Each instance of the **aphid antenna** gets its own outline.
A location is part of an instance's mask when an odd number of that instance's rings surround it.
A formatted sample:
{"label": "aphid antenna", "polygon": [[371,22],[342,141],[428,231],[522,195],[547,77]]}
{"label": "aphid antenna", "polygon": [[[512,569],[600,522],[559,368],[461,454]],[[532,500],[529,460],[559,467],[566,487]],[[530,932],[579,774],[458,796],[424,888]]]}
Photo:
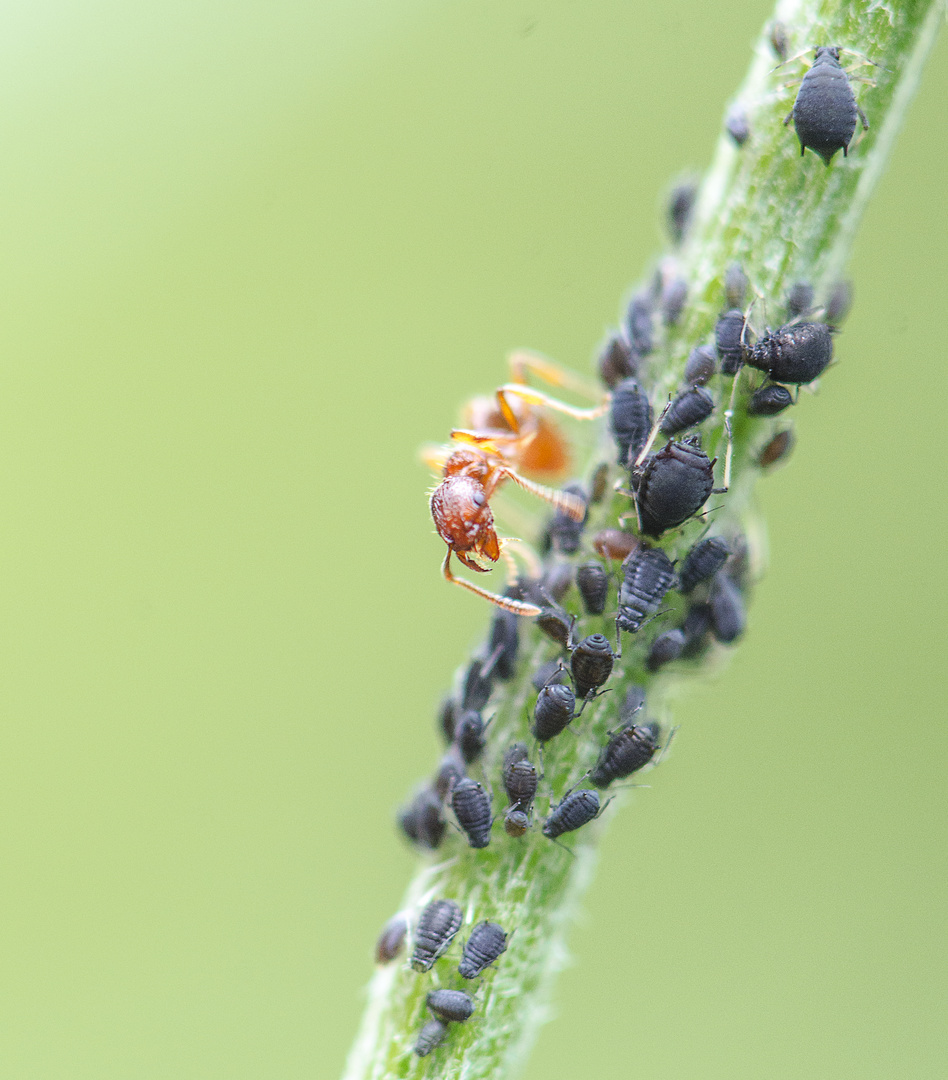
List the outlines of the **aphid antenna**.
{"label": "aphid antenna", "polygon": [[671,730],[657,758],[651,763],[653,767],[657,767],[662,761],[666,755],[670,747],[673,740],[680,728],[680,725],[675,725]]}
{"label": "aphid antenna", "polygon": [[660,415],[654,424],[645,445],[632,466],[633,469],[638,469],[649,453],[658,435],[663,420],[671,405],[671,399],[669,395],[669,400],[663,409]]}
{"label": "aphid antenna", "polygon": [[807,48],[798,53],[770,69],[770,73],[773,73],[779,70],[783,67],[787,66],[805,57],[810,53],[814,52],[814,48]]}
{"label": "aphid antenna", "polygon": [[[566,791],[556,805],[559,806],[585,779],[591,775],[592,769],[590,768],[581,776],[571,788]],[[552,805],[552,792],[551,794],[551,807]]]}

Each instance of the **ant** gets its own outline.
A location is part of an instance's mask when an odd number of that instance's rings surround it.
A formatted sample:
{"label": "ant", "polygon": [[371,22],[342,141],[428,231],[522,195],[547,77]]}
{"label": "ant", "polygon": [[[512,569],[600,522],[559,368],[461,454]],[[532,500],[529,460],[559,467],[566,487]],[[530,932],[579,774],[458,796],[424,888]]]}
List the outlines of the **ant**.
{"label": "ant", "polygon": [[451,440],[461,445],[446,454],[425,455],[431,464],[441,464],[443,478],[431,494],[430,507],[436,530],[448,547],[442,567],[443,577],[508,611],[521,616],[536,616],[542,610],[534,604],[493,593],[453,574],[450,564],[452,552],[467,569],[484,573],[503,556],[511,565],[512,559],[503,547],[514,539],[497,537],[489,499],[507,478],[579,523],[588,511],[586,501],[575,494],[556,490],[521,476],[519,467],[539,474],[560,472],[569,458],[565,438],[537,409],[546,407],[577,419],[592,419],[602,415],[606,406],[580,410],[525,384],[528,370],[554,385],[578,389],[582,381],[542,358],[520,351],[509,358],[513,380],[495,391],[496,408],[487,409],[479,398],[469,408],[469,418],[485,423],[483,427],[451,430]]}

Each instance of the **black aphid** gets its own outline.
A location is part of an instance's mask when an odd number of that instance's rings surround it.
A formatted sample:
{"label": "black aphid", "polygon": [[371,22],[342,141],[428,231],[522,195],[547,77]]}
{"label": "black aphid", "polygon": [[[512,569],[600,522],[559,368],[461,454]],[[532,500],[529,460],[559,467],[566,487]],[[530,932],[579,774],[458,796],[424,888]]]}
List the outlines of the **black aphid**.
{"label": "black aphid", "polygon": [[451,795],[451,805],[458,823],[467,835],[469,844],[473,848],[485,848],[490,842],[492,819],[490,797],[482,785],[469,777],[465,777],[454,786]]}
{"label": "black aphid", "polygon": [[576,573],[576,582],[586,613],[590,615],[600,615],[604,612],[608,594],[608,576],[599,562],[587,562],[578,567]]}
{"label": "black aphid", "polygon": [[662,667],[680,657],[684,648],[686,640],[684,632],[679,628],[675,628],[660,635],[653,641],[646,659],[646,667],[649,671],[656,672]]}
{"label": "black aphid", "polygon": [[714,407],[713,397],[702,386],[693,386],[681,392],[670,404],[660,424],[660,432],[668,437],[701,423],[711,415]]}
{"label": "black aphid", "polygon": [[475,1006],[473,999],[463,991],[447,989],[438,989],[429,992],[426,999],[429,1010],[442,1021],[453,1022],[465,1022],[473,1013]]}
{"label": "black aphid", "polygon": [[639,358],[628,341],[620,334],[616,333],[611,336],[603,347],[599,357],[598,365],[600,376],[607,387],[613,389],[622,379],[637,375],[639,363]]}
{"label": "black aphid", "polygon": [[769,375],[772,380],[782,383],[799,384],[809,383],[818,377],[832,360],[833,344],[831,327],[822,323],[789,323],[764,336],[753,346],[745,350],[745,362]]}
{"label": "black aphid", "polygon": [[688,285],[686,279],[679,277],[674,277],[663,286],[661,293],[661,305],[664,322],[669,326],[677,324],[686,303],[688,294]]}
{"label": "black aphid", "polygon": [[747,406],[748,414],[754,416],[776,416],[794,403],[793,397],[786,387],[776,384],[768,384],[758,389],[752,396]]}
{"label": "black aphid", "polygon": [[787,30],[783,23],[776,21],[771,25],[770,34],[770,43],[776,55],[783,61],[788,60],[789,48],[789,42]]}
{"label": "black aphid", "polygon": [[814,287],[808,282],[801,281],[793,284],[788,293],[786,303],[788,321],[796,318],[811,311],[814,305]]}
{"label": "black aphid", "polygon": [[697,658],[705,652],[710,642],[709,638],[710,630],[710,607],[706,604],[692,604],[689,608],[681,628],[685,636],[685,644],[681,655],[683,659]]}
{"label": "black aphid", "polygon": [[541,742],[545,742],[559,735],[574,718],[575,708],[575,697],[573,689],[568,685],[552,684],[545,687],[540,691],[536,702],[531,729],[534,736]]}
{"label": "black aphid", "polygon": [[737,146],[743,146],[751,134],[747,115],[745,110],[738,106],[733,109],[729,114],[726,121],[726,129]]}
{"label": "black aphid", "polygon": [[829,325],[838,326],[846,317],[850,309],[853,298],[853,290],[852,283],[847,280],[841,280],[833,286],[825,304],[825,319]]}
{"label": "black aphid", "polygon": [[723,374],[732,375],[738,371],[744,359],[745,343],[742,339],[746,339],[745,326],[746,321],[743,312],[735,308],[723,313],[718,319],[715,326],[715,343]]}
{"label": "black aphid", "polygon": [[462,712],[459,717],[455,729],[455,743],[465,763],[469,765],[476,761],[482,754],[486,745],[485,734],[485,725],[480,712],[468,709]]}
{"label": "black aphid", "polygon": [[592,783],[599,788],[605,788],[615,780],[625,778],[649,763],[657,751],[659,729],[654,723],[637,725],[627,724],[613,734],[607,746],[603,748],[598,761],[590,776]]}
{"label": "black aphid", "polygon": [[432,850],[436,849],[443,840],[446,824],[441,812],[441,802],[435,790],[426,786],[419,791],[408,805],[399,813],[398,822],[406,836],[421,847]]}
{"label": "black aphid", "polygon": [[743,307],[749,282],[740,263],[735,262],[728,265],[724,278],[724,286],[726,302],[729,309],[738,309]]}
{"label": "black aphid", "polygon": [[870,125],[857,103],[847,75],[839,63],[840,48],[833,46],[816,47],[813,64],[804,76],[791,111],[783,123],[788,124],[792,118],[801,147],[801,157],[808,147],[819,155],[828,167],[836,152],[842,148],[845,157],[854,134],[858,117],[866,131]]}
{"label": "black aphid", "polygon": [[493,678],[483,675],[484,661],[475,658],[470,664],[465,675],[460,707],[463,710],[471,709],[479,711],[483,709],[489,699],[493,686]]}
{"label": "black aphid", "polygon": [[543,835],[550,839],[555,839],[563,834],[580,828],[597,817],[600,812],[600,801],[597,793],[587,788],[568,792],[558,804],[552,807],[551,811],[542,828]]}
{"label": "black aphid", "polygon": [[447,799],[454,785],[466,775],[466,764],[458,747],[452,744],[442,757],[432,785],[442,801]]}
{"label": "black aphid", "polygon": [[[563,511],[557,509],[552,516],[547,527],[547,536],[552,550],[569,555],[575,553],[578,549],[586,519],[586,514],[579,523]],[[584,487],[576,482],[564,486],[563,491],[579,497],[588,505],[588,495]]]}
{"label": "black aphid", "polygon": [[375,956],[376,963],[381,964],[389,963],[397,957],[404,946],[408,928],[408,922],[404,914],[397,914],[385,924],[376,943]]}
{"label": "black aphid", "polygon": [[420,915],[415,936],[415,946],[412,954],[411,965],[416,971],[424,972],[430,970],[439,956],[446,950],[462,925],[463,917],[461,909],[454,901],[446,899],[434,899],[427,904]]}
{"label": "black aphid", "polygon": [[475,978],[487,967],[494,963],[507,948],[507,935],[498,924],[484,921],[473,928],[470,936],[464,946],[462,959],[457,969],[462,977],[469,979]]}
{"label": "black aphid", "polygon": [[645,356],[652,352],[654,347],[653,330],[653,317],[654,301],[650,291],[646,290],[635,294],[629,304],[626,315],[626,329],[632,349],[638,356]]}
{"label": "black aphid", "polygon": [[645,535],[657,538],[665,531],[682,523],[694,515],[706,502],[714,487],[713,474],[714,461],[710,460],[701,448],[697,436],[689,436],[679,442],[671,441],[661,450],[647,459],[641,470],[636,497],[636,502],[641,530]]}
{"label": "black aphid", "polygon": [[538,627],[547,637],[565,647],[568,641],[573,620],[564,610],[558,607],[548,606],[543,608],[535,620]]}
{"label": "black aphid", "polygon": [[680,244],[688,227],[695,200],[697,195],[697,185],[692,182],[686,182],[675,187],[671,194],[668,209],[668,218],[670,231],[674,242]]}
{"label": "black aphid", "polygon": [[684,372],[684,383],[691,385],[705,385],[717,371],[717,354],[715,348],[708,345],[695,347],[690,354]]}
{"label": "black aphid", "polygon": [[614,665],[615,655],[608,640],[604,635],[598,633],[587,636],[570,650],[570,669],[577,697],[586,698],[606,682],[611,674]]}
{"label": "black aphid", "polygon": [[652,425],[652,413],[650,404],[646,393],[634,378],[629,378],[618,384],[613,390],[610,407],[610,427],[618,447],[618,463],[627,467],[631,466],[647,441]]}
{"label": "black aphid", "polygon": [[539,584],[539,591],[540,603],[545,602],[546,596],[558,603],[565,595],[573,583],[573,566],[569,561],[554,561],[549,563]]}
{"label": "black aphid", "polygon": [[503,770],[503,784],[509,803],[519,809],[528,811],[536,794],[538,783],[537,768],[524,756],[518,757],[523,744],[515,744],[505,755]]}
{"label": "black aphid", "polygon": [[484,670],[503,681],[511,679],[515,673],[519,644],[519,617],[515,614],[498,608],[491,621],[491,630],[487,645],[487,665]]}
{"label": "black aphid", "polygon": [[415,1043],[414,1052],[420,1057],[424,1057],[430,1054],[444,1039],[448,1031],[448,1025],[439,1019],[430,1019],[422,1028]]}
{"label": "black aphid", "polygon": [[687,553],[679,573],[679,588],[682,593],[688,594],[700,583],[709,579],[723,567],[731,552],[730,546],[724,538],[719,536],[712,536],[699,541]]}
{"label": "black aphid", "polygon": [[531,681],[535,689],[539,692],[548,684],[561,683],[566,683],[569,679],[559,659],[553,659],[543,664],[535,673]]}
{"label": "black aphid", "polygon": [[438,714],[438,725],[447,743],[453,742],[457,713],[457,701],[452,697],[447,697],[442,702]]}
{"label": "black aphid", "polygon": [[658,548],[642,548],[630,555],[622,564],[623,579],[619,587],[617,629],[633,633],[638,631],[647,618],[656,612],[667,591],[674,586],[677,580],[673,566],[664,551]]}
{"label": "black aphid", "polygon": [[770,467],[787,457],[794,445],[795,439],[792,429],[787,428],[776,433],[760,451],[757,460],[759,466],[766,468]]}
{"label": "black aphid", "polygon": [[728,644],[733,642],[743,633],[746,623],[746,612],[742,594],[734,582],[723,573],[718,573],[710,590],[709,601],[711,631],[718,641]]}

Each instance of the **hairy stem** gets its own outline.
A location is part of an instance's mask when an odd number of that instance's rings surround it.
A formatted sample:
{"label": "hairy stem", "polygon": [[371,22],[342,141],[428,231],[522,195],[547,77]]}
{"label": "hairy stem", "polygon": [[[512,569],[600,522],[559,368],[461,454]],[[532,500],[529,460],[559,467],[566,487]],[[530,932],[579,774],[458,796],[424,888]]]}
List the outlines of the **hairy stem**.
{"label": "hairy stem", "polygon": [[[713,339],[713,325],[724,304],[722,280],[728,264],[740,262],[759,301],[750,316],[755,326],[783,321],[778,314],[788,287],[796,281],[809,281],[822,299],[843,270],[861,214],[883,167],[944,13],[942,0],[851,2],[780,0],[774,16],[789,32],[790,55],[824,44],[842,45],[875,61],[874,86],[857,85],[857,96],[872,126],[828,167],[809,151],[802,160],[793,129],[782,126],[795,92],[780,84],[801,75],[800,62],[777,71],[767,26],[755,48],[750,70],[734,101],[746,114],[751,136],[741,148],[724,132],[699,193],[692,222],[677,256],[677,270],[689,283],[689,304],[639,371],[654,404],[676,391],[690,349]],[[403,908],[413,916],[430,897],[454,898],[465,911],[467,927],[486,918],[514,932],[504,957],[479,981],[474,1018],[451,1026],[447,1041],[424,1060],[412,1053],[416,1037],[426,1018],[425,994],[436,987],[472,988],[457,976],[457,946],[423,976],[401,961],[379,968],[370,985],[365,1019],[347,1065],[345,1080],[422,1077],[507,1080],[523,1063],[542,1020],[555,974],[565,955],[565,937],[573,912],[592,875],[601,820],[567,837],[572,853],[550,843],[535,826],[520,840],[505,837],[496,822],[491,845],[479,851],[468,847],[463,836],[451,833],[436,855],[424,860],[407,892]],[[542,792],[552,791],[557,799],[593,765],[629,684],[640,683],[649,689],[649,714],[669,723],[662,704],[685,680],[727,651],[719,646],[699,662],[674,665],[674,674],[651,675],[643,665],[648,646],[658,632],[681,621],[684,599],[673,591],[665,600],[663,618],[626,641],[607,693],[588,705],[580,721],[544,748]],[[733,430],[733,475],[727,496],[712,496],[715,532],[749,537],[752,576],[760,567],[760,531],[753,504],[760,449],[786,421],[751,418],[738,407]],[[488,709],[493,715],[482,770],[495,790],[500,789],[500,759],[511,742],[527,739],[535,691],[530,679],[538,667],[561,651],[525,621],[516,677],[495,687]],[[611,482],[620,479],[604,423],[576,427],[588,441],[589,464],[611,463]],[[705,448],[723,458],[726,439],[721,418],[732,380],[715,378],[716,420],[704,429]],[[628,498],[618,494],[593,508],[586,535],[616,524],[631,509]],[[680,559],[705,526],[699,520],[665,535],[660,543],[672,559]],[[614,639],[615,589],[605,618],[582,617],[576,627],[579,635],[601,632]],[[748,379],[744,378],[737,399],[746,403]]]}

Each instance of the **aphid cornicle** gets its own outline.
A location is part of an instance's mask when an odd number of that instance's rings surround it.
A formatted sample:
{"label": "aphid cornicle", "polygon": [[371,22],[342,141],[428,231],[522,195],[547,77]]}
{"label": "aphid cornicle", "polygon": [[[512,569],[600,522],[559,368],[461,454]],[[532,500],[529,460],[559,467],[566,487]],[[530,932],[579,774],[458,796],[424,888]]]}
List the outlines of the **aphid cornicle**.
{"label": "aphid cornicle", "polygon": [[454,901],[447,899],[434,899],[427,904],[419,918],[415,936],[415,945],[411,960],[412,968],[420,972],[425,972],[431,969],[437,959],[448,947],[462,925],[463,919],[461,908]]}
{"label": "aphid cornicle", "polygon": [[618,446],[618,463],[629,468],[647,441],[652,424],[652,410],[647,395],[635,378],[628,378],[619,383],[613,390],[610,407],[610,425],[613,436]]}
{"label": "aphid cornicle", "polygon": [[700,386],[693,386],[678,394],[668,407],[659,427],[660,432],[668,437],[701,423],[710,416],[714,408],[714,402],[707,390]]}
{"label": "aphid cornicle", "polygon": [[832,360],[833,344],[831,327],[822,323],[789,323],[767,334],[751,347],[744,350],[744,359],[747,364],[767,373],[774,382],[794,384],[808,384],[820,375]]}
{"label": "aphid cornicle", "polygon": [[609,743],[603,748],[598,761],[590,776],[591,781],[596,787],[604,788],[617,779],[624,779],[648,764],[654,756],[658,748],[658,727],[654,724],[627,724],[611,736]]}
{"label": "aphid cornicle", "polygon": [[376,963],[381,964],[389,963],[397,957],[404,945],[408,929],[408,922],[405,916],[399,913],[388,921],[383,928],[376,943],[375,956]]}
{"label": "aphid cornicle", "polygon": [[677,578],[673,566],[664,551],[658,548],[642,548],[630,555],[622,564],[623,579],[619,587],[617,625],[618,630],[632,633],[637,632],[649,616],[656,612],[667,591],[675,585]]}
{"label": "aphid cornicle", "polygon": [[484,848],[490,844],[492,820],[490,796],[481,784],[469,777],[465,777],[454,786],[451,795],[451,805],[458,823],[467,836],[470,848]]}
{"label": "aphid cornicle", "polygon": [[530,731],[539,742],[546,742],[560,734],[575,717],[575,695],[571,686],[555,683],[546,686],[539,692]]}
{"label": "aphid cornicle", "polygon": [[726,375],[735,375],[744,360],[745,345],[743,341],[746,337],[745,326],[746,321],[743,312],[735,308],[720,314],[715,326],[715,343],[718,355],[721,361],[721,372]]}
{"label": "aphid cornicle", "polygon": [[688,436],[679,442],[671,441],[662,449],[647,459],[640,473],[635,499],[641,530],[645,535],[657,538],[665,531],[686,521],[701,509],[714,489],[713,469],[716,459],[710,460],[701,448],[698,436]]}
{"label": "aphid cornicle", "polygon": [[793,396],[786,388],[777,384],[768,384],[758,389],[752,396],[747,406],[748,415],[755,416],[771,416],[779,414],[794,403]]}
{"label": "aphid cornicle", "polygon": [[731,552],[730,544],[721,536],[712,536],[699,541],[687,553],[679,573],[679,589],[684,594],[690,593],[698,584],[709,579],[723,567]]}
{"label": "aphid cornicle", "polygon": [[457,969],[463,978],[472,979],[481,974],[483,970],[495,962],[507,948],[507,935],[498,924],[484,921],[473,928],[470,936],[464,946],[462,959]]}
{"label": "aphid cornicle", "polygon": [[646,668],[651,672],[656,672],[662,667],[680,657],[686,642],[685,634],[681,628],[675,628],[660,635],[653,641],[646,659]]}
{"label": "aphid cornicle", "polygon": [[420,1057],[428,1056],[444,1039],[448,1031],[448,1024],[437,1018],[427,1021],[420,1031],[414,1047],[414,1052]]}
{"label": "aphid cornicle", "polygon": [[543,835],[550,839],[555,839],[567,832],[575,831],[599,816],[601,810],[599,797],[597,792],[587,789],[569,791],[559,803],[552,807],[549,815],[542,828]]}
{"label": "aphid cornicle", "polygon": [[611,674],[616,657],[607,638],[603,634],[595,633],[584,638],[570,650],[570,669],[577,697],[586,698],[606,682]]}
{"label": "aphid cornicle", "polygon": [[441,1020],[450,1022],[463,1023],[472,1015],[475,1006],[472,997],[463,991],[448,989],[439,989],[428,992],[426,1000],[427,1006],[432,1013]]}
{"label": "aphid cornicle", "polygon": [[801,147],[801,157],[808,147],[819,155],[827,166],[837,151],[841,149],[846,157],[856,128],[857,117],[861,120],[864,130],[868,130],[868,121],[857,103],[847,75],[839,63],[840,49],[835,46],[816,47],[813,64],[804,76],[791,112],[784,121],[785,126],[792,118]]}
{"label": "aphid cornicle", "polygon": [[587,562],[578,567],[576,573],[576,582],[586,613],[592,615],[600,615],[604,612],[608,594],[608,576],[602,566],[596,562]]}

